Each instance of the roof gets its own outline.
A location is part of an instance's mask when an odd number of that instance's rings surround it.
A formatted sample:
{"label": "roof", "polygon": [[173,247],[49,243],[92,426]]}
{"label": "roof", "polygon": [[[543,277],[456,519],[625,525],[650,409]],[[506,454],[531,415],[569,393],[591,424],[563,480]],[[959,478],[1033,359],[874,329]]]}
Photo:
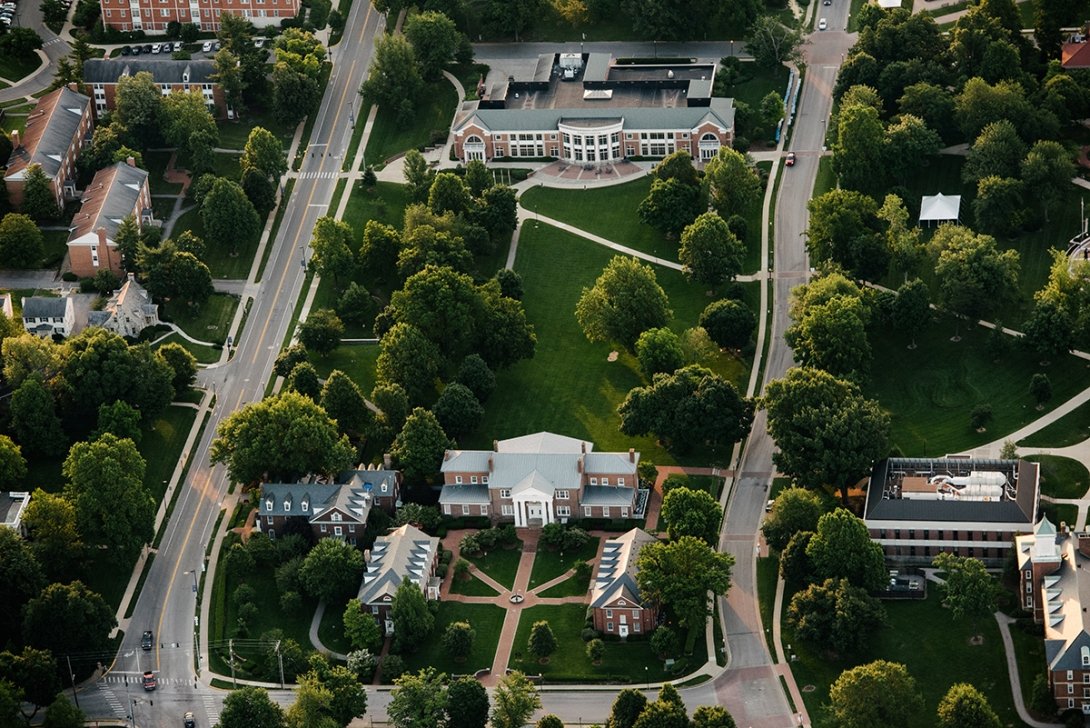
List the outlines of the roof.
{"label": "roof", "polygon": [[1085,39],[1081,41],[1064,43],[1061,48],[1061,66],[1066,69],[1090,68],[1090,44]]}
{"label": "roof", "polygon": [[472,484],[466,485],[456,484],[444,486],[440,493],[439,504],[446,504],[457,505],[466,504],[471,505],[490,504],[491,500],[487,485],[481,484]]}
{"label": "roof", "polygon": [[393,599],[397,589],[406,578],[411,580],[424,590],[432,574],[433,566],[439,552],[439,538],[429,536],[411,525],[407,524],[396,529],[389,534],[378,538],[371,550],[357,598],[365,605]]}
{"label": "roof", "polygon": [[15,529],[20,527],[22,517],[31,497],[29,492],[0,492],[0,525]]}
{"label": "roof", "polygon": [[35,296],[23,298],[22,314],[23,320],[45,318],[63,318],[71,304],[71,299],[66,297],[39,297]]}
{"label": "roof", "polygon": [[1090,559],[1083,555],[1078,547],[1078,540],[1086,535],[1056,534],[1053,527],[1050,533],[1018,537],[1019,551],[1027,548],[1027,542],[1038,541],[1037,535],[1043,536],[1047,542],[1041,549],[1031,543],[1028,547],[1034,551],[1051,549],[1059,554],[1058,558],[1041,560],[1059,564],[1056,570],[1045,575],[1040,584],[1046,658],[1050,670],[1084,669],[1083,654],[1090,655],[1090,621],[1083,605],[1090,605]]}
{"label": "roof", "polygon": [[136,314],[142,317],[156,315],[158,306],[153,303],[149,292],[135,280],[133,274],[129,273],[128,278],[120,289],[114,292],[100,311],[90,311],[88,315],[88,325],[104,325],[113,318],[128,313]]}
{"label": "roof", "polygon": [[0,293],[0,311],[10,318],[14,315],[12,294],[4,292],[6,293]]}
{"label": "roof", "polygon": [[139,201],[141,188],[148,182],[148,172],[121,161],[112,166],[99,170],[83,193],[81,209],[73,219],[68,243],[73,243],[101,227],[105,229],[107,239],[112,242],[123,219],[134,212]]}
{"label": "roof", "polygon": [[932,196],[924,196],[921,201],[920,221],[941,221],[958,220],[961,200],[961,195],[944,195],[940,193]]}
{"label": "roof", "polygon": [[155,83],[162,84],[195,84],[214,83],[215,66],[212,60],[183,60],[161,59],[120,58],[116,59],[88,59],[83,66],[83,79],[85,83],[98,83],[109,84],[116,83],[122,76],[132,76],[142,72],[150,73]]}
{"label": "roof", "polygon": [[591,593],[591,607],[601,607],[623,597],[638,605],[643,605],[636,581],[636,560],[641,549],[647,544],[656,541],[655,537],[638,528],[606,541],[604,545]]}
{"label": "roof", "polygon": [[[369,516],[372,496],[361,488],[354,487],[350,484],[310,483],[276,484],[265,483],[261,488],[262,504],[260,514],[265,515],[292,517],[306,517],[309,522],[327,521],[332,511],[337,511],[350,522],[365,524]],[[271,500],[272,509],[268,508]]]}
{"label": "roof", "polygon": [[599,108],[477,109],[455,126],[455,132],[461,131],[472,124],[490,131],[536,131],[554,129],[565,119],[598,120],[604,124],[611,120],[623,119],[625,128],[629,130],[651,130],[694,129],[707,122],[728,130],[734,128],[734,108],[732,98],[712,98],[710,106],[646,107],[619,107],[606,105]]}
{"label": "roof", "polygon": [[[864,519],[870,526],[878,522],[896,522],[907,527],[913,522],[935,522],[977,524],[1012,524],[1027,527],[1035,522],[1039,493],[1039,464],[1023,460],[1000,460],[961,458],[889,458],[876,463],[869,482]],[[945,477],[966,479],[974,474],[998,474],[1002,475],[1006,485],[997,487],[994,495],[962,496],[943,494],[932,480]],[[931,488],[902,487],[904,483],[925,477]]]}
{"label": "roof", "polygon": [[394,470],[361,468],[342,473],[341,478],[350,488],[366,493],[370,493],[375,497],[396,497],[399,491],[400,472]]}
{"label": "roof", "polygon": [[637,489],[608,486],[588,486],[584,488],[580,502],[581,506],[632,507],[637,494]]}
{"label": "roof", "polygon": [[90,104],[89,98],[66,87],[62,87],[41,97],[27,117],[25,129],[20,139],[20,145],[12,150],[4,179],[20,179],[25,168],[32,164],[39,164],[47,177],[54,178],[61,169],[63,157],[79,132],[80,123]]}

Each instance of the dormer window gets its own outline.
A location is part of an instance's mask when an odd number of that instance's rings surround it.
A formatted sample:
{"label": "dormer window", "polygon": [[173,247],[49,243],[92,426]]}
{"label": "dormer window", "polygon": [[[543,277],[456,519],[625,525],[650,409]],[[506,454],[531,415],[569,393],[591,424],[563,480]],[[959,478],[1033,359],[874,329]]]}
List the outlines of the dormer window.
{"label": "dormer window", "polygon": [[309,502],[306,498],[301,501],[301,509],[303,513],[308,512],[309,508]]}
{"label": "dormer window", "polygon": [[274,502],[272,498],[267,498],[265,503],[267,512],[271,512],[274,506]]}
{"label": "dormer window", "polygon": [[342,517],[340,513],[336,513],[331,514],[331,521],[335,522],[339,522],[342,521]]}
{"label": "dormer window", "polygon": [[291,509],[291,500],[289,499],[285,499],[283,506],[284,511],[290,511]]}

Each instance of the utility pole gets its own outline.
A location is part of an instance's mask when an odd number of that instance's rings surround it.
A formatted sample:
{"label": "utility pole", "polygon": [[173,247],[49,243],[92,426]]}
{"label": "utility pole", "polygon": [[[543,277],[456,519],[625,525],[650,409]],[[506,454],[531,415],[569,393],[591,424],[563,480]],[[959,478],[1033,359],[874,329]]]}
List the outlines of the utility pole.
{"label": "utility pole", "polygon": [[280,650],[280,646],[281,642],[278,640],[276,644],[276,651],[278,660],[280,676],[281,687],[283,690],[285,686],[283,662],[282,659],[282,654]]}
{"label": "utility pole", "polygon": [[74,702],[76,707],[79,708],[78,696],[74,679],[75,677],[71,664],[70,657],[66,655],[66,659],[71,682],[72,686]]}
{"label": "utility pole", "polygon": [[231,671],[233,687],[237,690],[237,684],[235,672],[235,656],[233,650],[233,639],[229,639],[229,662],[231,667]]}

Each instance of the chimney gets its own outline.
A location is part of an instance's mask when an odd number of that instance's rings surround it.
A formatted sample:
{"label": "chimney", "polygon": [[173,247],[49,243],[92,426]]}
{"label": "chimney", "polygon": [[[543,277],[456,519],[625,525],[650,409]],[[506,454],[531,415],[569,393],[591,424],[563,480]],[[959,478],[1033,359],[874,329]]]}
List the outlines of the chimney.
{"label": "chimney", "polygon": [[126,163],[131,167],[136,167],[135,161],[134,157],[130,155],[126,159]]}
{"label": "chimney", "polygon": [[494,461],[492,456],[490,455],[488,459],[488,472],[491,473],[494,471]]}
{"label": "chimney", "polygon": [[493,452],[498,452],[498,440],[493,440],[492,446]]}
{"label": "chimney", "polygon": [[449,450],[445,450],[443,458],[444,462],[449,461],[451,456],[451,451]]}
{"label": "chimney", "polygon": [[127,276],[127,280],[131,282],[135,281],[134,280],[134,273],[132,272],[128,272]]}
{"label": "chimney", "polygon": [[630,462],[635,463],[636,458],[635,456],[635,452],[634,448],[630,448],[629,451],[629,456]]}
{"label": "chimney", "polygon": [[577,472],[581,474],[584,472],[584,457],[581,456],[577,462]]}
{"label": "chimney", "polygon": [[67,84],[67,88],[71,91],[79,93],[79,84],[73,81]]}
{"label": "chimney", "polygon": [[102,249],[105,249],[107,246],[107,242],[106,229],[101,226],[97,228],[96,233],[98,237],[98,242]]}
{"label": "chimney", "polygon": [[587,451],[586,446],[586,442],[582,440],[581,445],[581,452],[585,455]]}
{"label": "chimney", "polygon": [[21,146],[20,141],[20,134],[17,128],[11,131],[11,140],[13,148],[17,149]]}

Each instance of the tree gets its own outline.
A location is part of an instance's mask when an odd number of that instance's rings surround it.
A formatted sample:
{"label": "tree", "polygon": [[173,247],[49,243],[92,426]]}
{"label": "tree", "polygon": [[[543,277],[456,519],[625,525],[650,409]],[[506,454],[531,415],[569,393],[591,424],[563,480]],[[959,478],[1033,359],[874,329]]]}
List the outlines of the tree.
{"label": "tree", "polygon": [[475,631],[468,622],[460,621],[448,625],[442,637],[442,645],[444,650],[451,658],[460,663],[464,662],[471,652],[475,638]]}
{"label": "tree", "polygon": [[802,33],[798,29],[787,27],[776,18],[770,15],[759,15],[751,25],[746,38],[746,48],[759,65],[777,69],[786,62],[798,60],[800,56],[799,49],[803,41]]}
{"label": "tree", "polygon": [[32,163],[27,166],[24,174],[22,212],[37,222],[41,223],[57,219],[60,215],[60,211],[48,178],[37,163]]}
{"label": "tree", "polygon": [[393,322],[410,324],[418,329],[427,339],[436,344],[443,355],[453,360],[457,360],[474,350],[480,334],[479,325],[482,315],[481,295],[470,276],[448,268],[429,265],[407,279],[402,290],[394,292],[387,312]]}
{"label": "tree", "polygon": [[659,373],[671,374],[684,364],[685,355],[678,337],[674,332],[666,328],[653,328],[643,332],[636,341],[635,351],[641,370],[648,379]]}
{"label": "tree", "polygon": [[398,35],[387,35],[378,40],[367,80],[363,82],[360,92],[367,103],[387,107],[397,113],[398,120],[402,122],[408,121],[423,87],[423,82],[413,49],[409,41]]}
{"label": "tree", "polygon": [[725,380],[702,366],[690,365],[669,374],[656,374],[649,386],[632,388],[618,409],[621,419],[621,431],[628,435],[655,434],[666,442],[669,448],[684,450],[698,444],[707,444],[717,448],[728,448],[746,436],[752,423],[753,403],[742,397],[732,383]]}
{"label": "tree", "polygon": [[398,323],[383,335],[380,342],[380,351],[376,365],[376,376],[379,382],[401,385],[410,397],[411,401],[418,402],[427,398],[428,393],[434,391],[435,381],[440,366],[440,354],[438,348],[415,326],[405,323]]}
{"label": "tree", "polygon": [[[556,716],[552,714],[546,714],[537,721],[535,728],[564,728],[564,723]],[[600,640],[595,640],[594,642],[600,642]]]}
{"label": "tree", "polygon": [[942,141],[939,135],[927,126],[923,119],[909,114],[902,114],[896,122],[889,125],[886,130],[886,146],[890,172],[899,179],[918,170],[927,164],[927,158],[936,154],[942,146]]}
{"label": "tree", "polygon": [[295,694],[295,701],[287,710],[285,716],[285,725],[289,728],[337,728],[345,723],[338,723],[328,714],[332,701],[332,693],[326,689],[316,678],[312,672],[298,676],[298,688]]}
{"label": "tree", "polygon": [[429,168],[428,164],[421,153],[414,148],[405,153],[404,160],[403,173],[410,200],[420,203],[426,202],[436,173]]}
{"label": "tree", "polygon": [[775,500],[770,513],[764,519],[761,529],[767,543],[778,551],[783,551],[793,535],[801,531],[815,531],[820,517],[825,510],[820,497],[811,490],[794,486],[780,492]]}
{"label": "tree", "polygon": [[403,246],[398,256],[397,266],[399,277],[407,278],[421,271],[427,266],[446,267],[463,274],[469,272],[473,265],[473,258],[460,236],[438,231],[427,224],[415,228],[403,235]]}
{"label": "tree", "polygon": [[1051,399],[1052,395],[1052,385],[1047,375],[1042,373],[1035,373],[1031,378],[1029,390],[1031,395],[1037,402],[1038,409],[1042,408],[1044,403]]}
{"label": "tree", "polygon": [[713,546],[718,542],[719,527],[723,513],[717,501],[706,490],[695,490],[685,487],[679,487],[668,492],[663,501],[661,515],[671,539],[677,539],[683,536],[694,536]]}
{"label": "tree", "polygon": [[343,285],[344,281],[352,276],[355,257],[350,247],[353,237],[353,230],[348,224],[329,216],[322,216],[315,224],[310,245],[313,254],[309,263],[310,268],[321,276],[331,278],[339,290]]}
{"label": "tree", "polygon": [[240,167],[243,173],[249,170],[256,171],[269,180],[278,180],[287,170],[287,163],[282,141],[276,135],[262,127],[258,126],[251,129],[240,160]]}
{"label": "tree", "polygon": [[494,692],[491,724],[492,728],[522,728],[529,720],[534,711],[541,707],[541,701],[535,686],[522,672],[512,671],[501,678]]}
{"label": "tree", "polygon": [[595,342],[616,342],[631,350],[640,333],[650,328],[665,326],[672,315],[666,294],[659,285],[652,268],[631,257],[614,256],[591,288],[584,288],[576,308],[576,317],[588,340]]}
{"label": "tree", "polygon": [[694,711],[692,719],[692,728],[737,728],[736,723],[730,713],[724,708],[718,705],[710,706],[700,706]]}
{"label": "tree", "polygon": [[225,698],[219,724],[220,728],[246,728],[257,725],[270,728],[283,728],[285,724],[282,709],[268,697],[268,692],[264,688],[244,686],[229,693]]}
{"label": "tree", "polygon": [[413,651],[427,639],[434,624],[434,616],[429,609],[421,588],[410,579],[405,579],[398,587],[391,606],[390,615],[395,627],[395,643],[401,650]]}
{"label": "tree", "polygon": [[931,245],[940,250],[935,270],[938,279],[940,296],[945,305],[956,312],[975,319],[984,315],[1012,296],[1016,290],[1020,266],[1020,256],[1016,250],[999,251],[995,239],[990,236],[976,234],[966,228],[950,225],[941,227],[932,239]]}
{"label": "tree", "polygon": [[161,345],[154,354],[161,360],[168,365],[173,373],[172,382],[176,396],[180,397],[187,392],[195,379],[196,373],[196,361],[194,356],[180,344],[173,342]]}
{"label": "tree", "polygon": [[393,444],[391,453],[408,481],[420,481],[431,476],[437,472],[445,451],[453,445],[432,412],[416,407],[405,421],[404,425]]}
{"label": "tree", "polygon": [[636,721],[647,705],[647,699],[643,693],[633,688],[624,688],[618,692],[612,705],[607,728],[632,728]]}
{"label": "tree", "polygon": [[12,27],[0,38],[0,51],[9,56],[22,57],[32,56],[35,51],[43,47],[42,38],[31,27]]}
{"label": "tree", "polygon": [[717,155],[705,164],[705,177],[709,185],[711,205],[724,219],[734,214],[743,214],[750,205],[757,200],[761,190],[761,181],[751,161],[743,154],[725,146],[719,148]]}
{"label": "tree", "polygon": [[485,21],[488,26],[500,33],[513,35],[516,42],[520,41],[519,34],[529,26],[540,14],[544,5],[543,0],[489,0],[485,12]]}
{"label": "tree", "polygon": [[237,115],[241,115],[245,110],[244,93],[246,89],[246,82],[243,76],[240,59],[227,48],[221,48],[213,58],[215,71],[212,77],[219,85],[223,92],[228,105]]}
{"label": "tree", "polygon": [[871,351],[866,330],[867,312],[860,298],[846,296],[834,296],[831,300],[806,307],[803,315],[784,332],[785,341],[792,347],[797,361],[803,366],[824,370],[835,376],[841,376],[855,380],[859,379],[869,370]]}
{"label": "tree", "polygon": [[437,672],[434,668],[428,667],[414,674],[408,672],[395,680],[395,687],[391,692],[387,713],[395,728],[430,728],[443,725],[443,720],[448,702],[447,691],[447,675]]}
{"label": "tree", "polygon": [[232,413],[220,423],[211,449],[212,463],[226,463],[231,478],[238,483],[252,483],[264,477],[290,483],[308,473],[334,474],[351,466],[355,461],[356,453],[346,437],[338,433],[335,424],[319,406],[308,398],[293,392],[287,392],[249,405]]}
{"label": "tree", "polygon": [[145,461],[132,441],[107,433],[90,442],[79,442],[73,445],[61,469],[68,482],[65,493],[75,506],[80,532],[91,542],[131,554],[153,538],[155,502],[143,481]]}
{"label": "tree", "polygon": [[915,348],[915,336],[931,321],[931,314],[928,289],[925,283],[919,279],[914,279],[905,283],[898,289],[893,308],[892,314],[894,326],[903,333],[909,336],[912,342],[909,348]]}
{"label": "tree", "polygon": [[450,172],[440,172],[433,180],[428,192],[428,206],[436,215],[441,215],[448,211],[458,215],[465,213],[473,202],[468,189],[461,178]]}
{"label": "tree", "polygon": [[885,612],[880,602],[868,594],[866,590],[851,585],[846,578],[826,579],[823,583],[810,585],[805,591],[797,592],[792,599],[787,612],[787,623],[795,632],[797,638],[823,647],[827,647],[840,654],[855,653],[865,648],[871,636],[885,621]]}
{"label": "tree", "polygon": [[493,368],[508,367],[523,359],[533,358],[535,352],[537,339],[535,327],[527,319],[522,302],[503,295],[498,282],[494,278],[477,287],[481,309],[476,346],[484,355],[486,363]]}
{"label": "tree", "polygon": [[6,435],[0,435],[0,486],[9,489],[26,475],[26,461],[22,455],[21,448]]}
{"label": "tree", "polygon": [[98,428],[92,435],[93,439],[107,433],[115,435],[119,439],[129,439],[138,444],[142,434],[140,427],[140,415],[132,406],[119,400],[109,404],[105,403],[99,406],[98,415]]}
{"label": "tree", "polygon": [[151,147],[159,139],[162,126],[163,108],[163,95],[151,72],[140,72],[133,75],[127,75],[118,79],[115,100],[116,104],[114,116],[127,133],[125,138],[131,138],[137,147],[143,149]]}
{"label": "tree", "polygon": [[714,287],[734,278],[741,272],[746,247],[729,229],[723,219],[718,214],[710,212],[701,215],[682,232],[679,259],[684,267],[684,273],[689,280]]}
{"label": "tree", "polygon": [[922,708],[922,700],[916,688],[916,681],[902,664],[878,660],[843,671],[830,688],[830,711],[835,723],[843,728],[870,728],[881,725],[890,728],[903,728],[910,725],[915,716]]}
{"label": "tree", "polygon": [[316,108],[322,93],[320,81],[321,69],[326,57],[326,50],[311,32],[289,27],[275,42],[274,51],[276,60],[272,74],[272,90],[273,104],[278,118],[285,123],[295,124]]}
{"label": "tree", "polygon": [[167,94],[162,101],[162,133],[166,141],[188,155],[192,161],[196,140],[207,138],[211,142],[210,147],[216,147],[219,137],[218,128],[201,91],[195,89],[187,92]]}
{"label": "tree", "polygon": [[470,219],[487,230],[493,244],[509,241],[512,234],[518,223],[518,206],[514,190],[504,185],[494,185],[485,189],[475,210],[470,212]]}
{"label": "tree", "polygon": [[4,528],[0,530],[0,577],[5,579],[5,587],[0,594],[0,615],[6,620],[4,624],[13,626],[20,623],[22,612],[28,602],[39,594],[46,582],[41,566],[35,556],[30,545],[24,541],[14,529]]}
{"label": "tree", "polygon": [[873,191],[882,185],[886,142],[884,129],[878,112],[870,106],[858,104],[840,108],[837,119],[837,136],[833,146],[833,165],[842,186],[849,190]]}
{"label": "tree", "polygon": [[[355,675],[345,667],[340,665],[331,665],[326,657],[318,654],[312,654],[309,659],[310,670],[301,676],[300,683],[323,694],[321,701],[313,701],[322,707],[316,711],[308,711],[336,727],[345,726],[365,714],[367,706],[367,694]],[[299,728],[316,725],[316,720],[300,723]],[[297,700],[297,704],[304,702],[301,694]],[[291,716],[289,712],[289,724]]]}
{"label": "tree", "polygon": [[217,178],[200,206],[200,214],[207,238],[212,244],[228,248],[233,255],[237,255],[239,249],[252,244],[261,233],[261,220],[253,204],[247,197],[244,190],[237,183],[225,178]]}
{"label": "tree", "polygon": [[4,268],[35,268],[39,266],[44,253],[42,232],[28,215],[14,213],[7,213],[0,222],[0,260],[4,260]]}
{"label": "tree", "polygon": [[993,85],[978,76],[969,79],[955,99],[955,115],[958,125],[965,137],[975,139],[980,132],[991,123],[1004,119],[1012,122],[1022,131],[1027,131],[1026,138],[1035,138],[1039,136],[1042,117],[1035,113],[1025,95],[1025,91],[1019,83],[1012,81],[1001,81]]}
{"label": "tree", "polygon": [[999,586],[995,580],[986,570],[982,561],[971,557],[961,557],[950,553],[942,552],[933,561],[933,566],[946,574],[942,587],[944,595],[943,605],[950,609],[956,619],[965,616],[975,618],[988,615],[996,610],[999,591]]}
{"label": "tree", "polygon": [[492,174],[488,169],[484,162],[479,160],[471,160],[466,164],[465,173],[465,183],[469,189],[471,194],[475,198],[480,198],[484,192],[495,184]]}
{"label": "tree", "polygon": [[557,642],[550,625],[547,621],[542,620],[533,623],[527,647],[529,654],[542,663],[547,662],[548,658],[557,649]]}
{"label": "tree", "polygon": [[343,291],[336,306],[336,311],[339,317],[345,322],[362,325],[373,319],[374,311],[374,300],[366,288],[352,280]]}
{"label": "tree", "polygon": [[851,585],[868,590],[879,590],[885,582],[886,575],[884,558],[881,546],[870,539],[865,523],[843,507],[837,509],[820,517],[815,534],[807,547],[807,554],[819,579],[831,579],[846,578]]}
{"label": "tree", "polygon": [[8,682],[21,692],[23,700],[31,704],[32,710],[28,716],[25,710],[21,713],[28,724],[42,707],[46,706],[54,701],[60,689],[60,683],[58,677],[57,663],[50,651],[24,647],[21,652],[5,651],[0,653],[0,679]]}
{"label": "tree", "polygon": [[689,722],[684,706],[673,702],[664,701],[660,698],[647,706],[634,724],[634,728],[688,728]]}
{"label": "tree", "polygon": [[334,311],[326,308],[321,308],[310,312],[306,319],[299,326],[298,336],[300,341],[307,349],[322,355],[327,355],[337,348],[344,333],[344,325]]}
{"label": "tree", "polygon": [[734,559],[730,554],[720,553],[701,540],[690,535],[666,542],[658,541],[644,545],[637,557],[638,570],[636,580],[642,594],[653,603],[668,607],[677,617],[682,626],[690,628],[703,625],[710,609],[707,597],[708,590],[717,595],[723,595],[729,590]]}
{"label": "tree", "polygon": [[404,33],[412,47],[414,55],[419,65],[421,75],[429,81],[439,78],[444,67],[452,61],[459,44],[461,35],[452,19],[443,13],[427,10],[410,16],[405,23]]}
{"label": "tree", "polygon": [[638,205],[637,212],[641,222],[657,229],[669,236],[676,236],[699,215],[703,207],[699,187],[685,184],[677,178],[670,178],[665,180],[659,179],[653,180],[648,196]]}
{"label": "tree", "polygon": [[90,590],[79,580],[68,584],[54,583],[44,588],[39,595],[26,604],[23,620],[23,634],[25,642],[40,649],[50,650],[56,654],[68,654],[76,652],[105,652],[109,645],[109,633],[117,625],[113,609],[96,593]]}
{"label": "tree", "polygon": [[46,564],[52,576],[68,573],[67,569],[81,557],[83,549],[82,536],[77,525],[77,517],[74,505],[63,496],[46,492],[38,488],[33,493],[23,517],[23,526],[26,530],[27,543],[40,564]]}
{"label": "tree", "polygon": [[[1075,166],[1070,154],[1059,142],[1048,140],[1040,140],[1034,144],[1021,163],[1022,178],[1028,189],[1032,189],[1036,197],[1041,200],[1046,221],[1048,220],[1050,211],[1055,209],[1056,203],[1060,201],[1068,188],[1075,172]],[[0,235],[2,235],[2,226],[0,226]]]}
{"label": "tree", "polygon": [[840,488],[844,497],[848,486],[871,469],[873,462],[888,453],[889,417],[876,402],[864,399],[855,385],[821,370],[791,368],[783,378],[769,383],[760,404],[768,411],[768,428],[779,449],[773,460],[783,473],[810,487],[829,485]]}
{"label": "tree", "polygon": [[351,598],[347,603],[343,616],[343,621],[345,629],[345,635],[355,649],[364,649],[376,652],[381,648],[382,637],[378,623],[372,615],[364,611],[359,601]]}
{"label": "tree", "polygon": [[962,174],[963,180],[967,182],[976,182],[985,177],[992,176],[1003,178],[1018,177],[1019,165],[1027,150],[1013,123],[1005,119],[990,123],[984,127],[971,146]]}
{"label": "tree", "polygon": [[952,685],[940,702],[938,708],[938,728],[1000,728],[1003,724],[983,694],[969,683],[957,683]]}
{"label": "tree", "polygon": [[364,566],[362,553],[347,542],[336,539],[323,538],[307,555],[298,574],[303,585],[310,594],[322,601],[329,603],[337,603],[343,600],[358,589]]}
{"label": "tree", "polygon": [[729,299],[721,299],[708,305],[701,314],[698,324],[706,330],[710,338],[722,348],[740,349],[750,344],[756,324],[756,320],[750,308],[740,301]]}
{"label": "tree", "polygon": [[[34,373],[23,381],[13,394],[10,407],[12,431],[18,441],[28,454],[55,455],[63,451],[66,441],[59,419],[56,414],[53,396],[43,383],[40,374]],[[4,351],[6,360],[9,347],[5,346]]]}
{"label": "tree", "polygon": [[474,394],[464,385],[456,383],[450,383],[444,388],[432,410],[444,431],[455,437],[466,434],[475,430],[484,414],[484,410]]}
{"label": "tree", "polygon": [[330,418],[336,422],[339,431],[343,434],[358,436],[368,432],[375,416],[367,406],[365,398],[356,383],[341,370],[332,370],[321,389],[320,404]]}
{"label": "tree", "polygon": [[480,403],[485,403],[495,388],[496,380],[493,372],[478,354],[471,354],[465,358],[459,368],[456,378],[457,382],[464,385],[470,389]]}
{"label": "tree", "polygon": [[85,724],[86,718],[83,712],[69,701],[65,695],[58,693],[52,703],[48,706],[43,724],[43,728],[82,728]]}
{"label": "tree", "polygon": [[447,687],[446,728],[485,728],[489,715],[490,702],[487,691],[479,681],[470,675],[452,680]]}
{"label": "tree", "polygon": [[147,288],[154,296],[178,300],[197,309],[213,292],[212,276],[208,266],[192,253],[179,251],[171,241],[167,241],[154,250],[147,250],[143,257],[146,267]]}
{"label": "tree", "polygon": [[373,388],[370,399],[378,409],[381,417],[389,428],[400,431],[409,413],[409,402],[405,389],[395,383],[380,383]]}
{"label": "tree", "polygon": [[992,176],[981,177],[977,184],[977,196],[973,201],[972,209],[979,229],[990,234],[1013,236],[1018,233],[1026,219],[1025,186],[1021,180]]}
{"label": "tree", "polygon": [[878,208],[873,198],[850,189],[836,189],[812,199],[808,204],[810,215],[807,233],[807,249],[817,261],[833,261],[843,267],[846,272],[861,278],[880,278],[888,268],[889,248],[881,232],[881,226],[877,216]]}
{"label": "tree", "polygon": [[594,664],[600,664],[605,652],[605,643],[600,639],[592,639],[587,644],[585,652],[588,659]]}

